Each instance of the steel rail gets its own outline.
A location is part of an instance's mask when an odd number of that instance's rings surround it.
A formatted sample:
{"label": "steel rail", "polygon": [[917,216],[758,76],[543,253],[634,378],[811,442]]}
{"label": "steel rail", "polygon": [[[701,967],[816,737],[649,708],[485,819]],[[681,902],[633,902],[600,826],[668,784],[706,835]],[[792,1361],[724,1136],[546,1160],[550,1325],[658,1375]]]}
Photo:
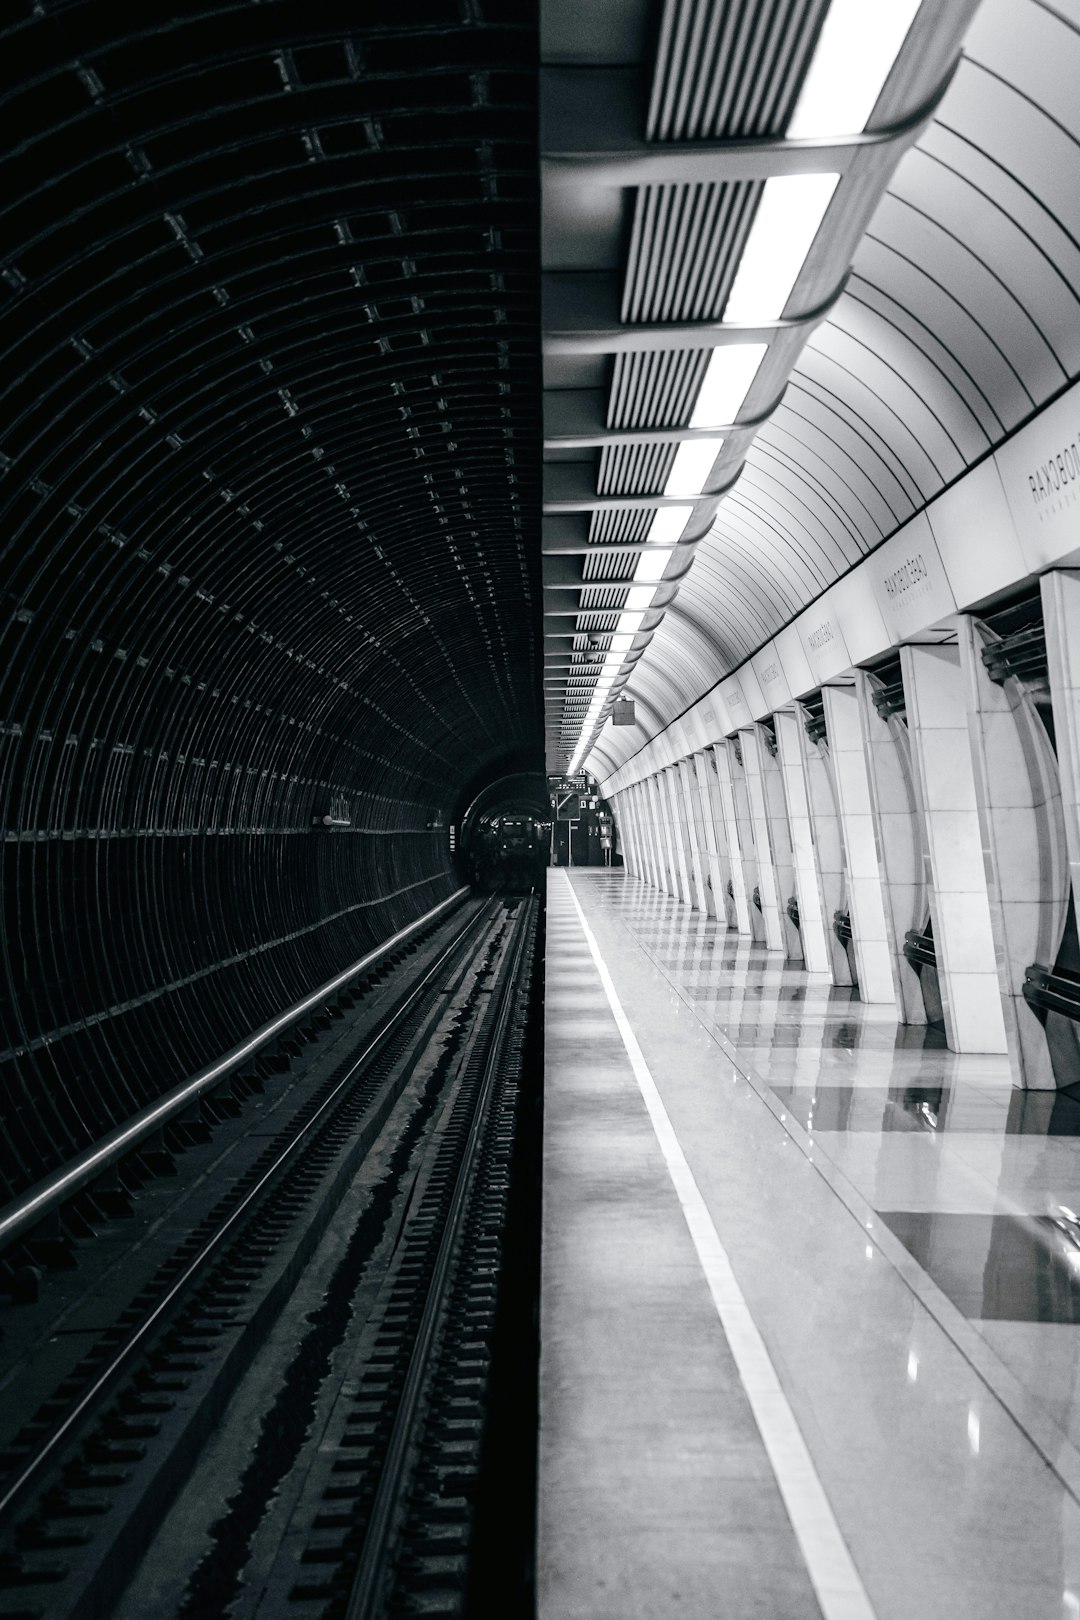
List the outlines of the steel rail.
{"label": "steel rail", "polygon": [[438,975],[464,939],[490,917],[490,903],[472,916],[413,988],[375,1032],[330,1093],[192,1259],[149,1313],[133,1330],[68,1413],[0,1494],[0,1518],[21,1498],[80,1421],[126,1368],[132,1357],[211,1258],[267,1186],[280,1172],[366,1061],[413,1008],[433,978]]}
{"label": "steel rail", "polygon": [[238,1068],[280,1034],[380,960],[459,904],[468,891],[464,886],[262,1026],[209,1065],[176,1086],[51,1175],[43,1179],[0,1212],[0,1250],[6,1248],[188,1106]]}
{"label": "steel rail", "polygon": [[488,1115],[488,1105],[503,1056],[507,1030],[514,1007],[534,908],[530,907],[522,914],[504,975],[481,1082],[460,1161],[451,1206],[443,1230],[424,1305],[369,1518],[361,1556],[345,1610],[345,1620],[372,1620],[382,1612],[382,1588],[388,1574],[387,1550],[401,1496],[408,1455],[414,1439],[417,1412],[423,1395],[447,1292],[455,1274],[454,1255],[469,1206],[473,1172]]}

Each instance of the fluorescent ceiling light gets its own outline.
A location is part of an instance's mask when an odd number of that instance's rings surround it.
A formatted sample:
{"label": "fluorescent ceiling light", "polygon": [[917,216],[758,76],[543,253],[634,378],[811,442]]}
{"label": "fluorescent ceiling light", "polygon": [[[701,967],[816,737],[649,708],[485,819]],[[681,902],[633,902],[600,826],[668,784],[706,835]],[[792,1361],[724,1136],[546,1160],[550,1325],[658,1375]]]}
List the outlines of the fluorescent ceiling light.
{"label": "fluorescent ceiling light", "polygon": [[724,345],[713,349],[690,421],[690,427],[709,427],[733,422],[753,381],[768,346],[764,343]]}
{"label": "fluorescent ceiling light", "polygon": [[635,586],[629,589],[625,606],[628,610],[647,610],[651,605],[655,592],[652,586]]}
{"label": "fluorescent ceiling light", "polygon": [[680,443],[663,491],[666,497],[700,495],[704,488],[709,473],[723,443],[723,436],[684,441]]}
{"label": "fluorescent ceiling light", "polygon": [[631,648],[634,639],[632,634],[624,633],[617,633],[612,635],[610,645],[611,651],[616,651],[625,652]]}
{"label": "fluorescent ceiling light", "polygon": [[840,177],[836,173],[781,175],[767,180],[722,318],[726,321],[756,325],[780,319]]}
{"label": "fluorescent ceiling light", "polygon": [[634,580],[636,584],[654,583],[660,580],[672,554],[670,550],[657,548],[638,553],[634,573]]}
{"label": "fluorescent ceiling light", "polygon": [[915,16],[921,0],[832,0],[786,134],[789,139],[836,136],[856,133],[864,129]]}
{"label": "fluorescent ceiling light", "polygon": [[639,632],[645,615],[643,611],[624,611],[620,614],[617,624],[618,631],[633,636]]}
{"label": "fluorescent ceiling light", "polygon": [[646,537],[646,544],[662,544],[673,545],[679,541],[693,511],[693,506],[688,504],[684,506],[674,506],[656,509]]}

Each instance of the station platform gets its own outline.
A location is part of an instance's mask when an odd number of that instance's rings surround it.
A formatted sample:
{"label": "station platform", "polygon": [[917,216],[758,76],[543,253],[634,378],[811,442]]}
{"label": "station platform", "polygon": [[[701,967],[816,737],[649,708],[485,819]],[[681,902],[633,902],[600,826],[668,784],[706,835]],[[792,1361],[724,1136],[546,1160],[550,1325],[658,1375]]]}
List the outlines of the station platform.
{"label": "station platform", "polygon": [[1003,1058],[954,1055],[880,1006],[867,1005],[619,871],[587,868],[548,872],[538,1581],[540,1620],[811,1620],[1080,1620],[1080,1106],[1064,1095],[1013,1091]]}

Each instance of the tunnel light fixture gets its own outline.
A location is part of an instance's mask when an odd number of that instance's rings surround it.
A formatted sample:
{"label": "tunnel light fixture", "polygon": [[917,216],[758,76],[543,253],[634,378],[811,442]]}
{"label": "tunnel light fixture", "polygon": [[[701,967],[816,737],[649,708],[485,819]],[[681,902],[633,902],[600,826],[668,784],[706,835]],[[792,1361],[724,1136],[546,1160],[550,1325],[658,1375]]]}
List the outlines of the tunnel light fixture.
{"label": "tunnel light fixture", "polygon": [[656,591],[652,585],[632,585],[628,591],[625,607],[632,611],[640,610],[645,611],[650,607]]}
{"label": "tunnel light fixture", "polygon": [[864,129],[906,37],[921,0],[832,0],[787,130],[788,139],[823,138],[853,134]]}
{"label": "tunnel light fixture", "polygon": [[840,177],[835,173],[780,175],[767,179],[723,315],[725,321],[756,325],[779,320],[819,229]]}
{"label": "tunnel light fixture", "polygon": [[631,649],[634,638],[632,634],[624,633],[616,633],[611,636],[610,647],[612,651],[624,652]]}
{"label": "tunnel light fixture", "polygon": [[634,636],[640,631],[645,615],[644,611],[637,610],[631,611],[623,611],[620,615],[617,622],[617,630],[622,633]]}
{"label": "tunnel light fixture", "polygon": [[640,552],[637,556],[633,577],[635,584],[655,583],[660,580],[672,554],[671,550],[666,548],[657,548]]}
{"label": "tunnel light fixture", "polygon": [[680,540],[694,509],[691,504],[658,508],[654,514],[646,538],[647,545],[674,545]]}
{"label": "tunnel light fixture", "polygon": [[755,377],[767,347],[765,343],[723,345],[713,349],[708,364],[689,423],[692,428],[709,427],[733,422]]}
{"label": "tunnel light fixture", "polygon": [[705,438],[684,441],[680,443],[663,491],[666,497],[697,496],[702,493],[714,462],[724,441],[722,436],[712,436]]}

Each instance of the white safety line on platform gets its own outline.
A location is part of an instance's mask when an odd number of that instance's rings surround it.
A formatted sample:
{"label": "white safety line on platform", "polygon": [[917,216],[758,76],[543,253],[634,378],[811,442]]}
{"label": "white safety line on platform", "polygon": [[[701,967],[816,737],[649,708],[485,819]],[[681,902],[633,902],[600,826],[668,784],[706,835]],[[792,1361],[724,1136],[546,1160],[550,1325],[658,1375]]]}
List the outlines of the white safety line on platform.
{"label": "white safety line on platform", "polygon": [[763,1442],[825,1620],[876,1620],[875,1612],[853,1562],[793,1412],[783,1392],[769,1354],[730,1266],[730,1261],[675,1132],[651,1072],[624,1011],[612,979],[569,877],[564,871],[565,880],[648,1113],[718,1315]]}

